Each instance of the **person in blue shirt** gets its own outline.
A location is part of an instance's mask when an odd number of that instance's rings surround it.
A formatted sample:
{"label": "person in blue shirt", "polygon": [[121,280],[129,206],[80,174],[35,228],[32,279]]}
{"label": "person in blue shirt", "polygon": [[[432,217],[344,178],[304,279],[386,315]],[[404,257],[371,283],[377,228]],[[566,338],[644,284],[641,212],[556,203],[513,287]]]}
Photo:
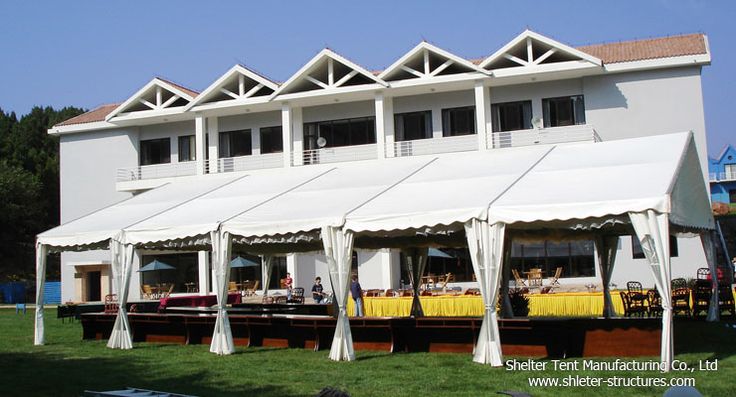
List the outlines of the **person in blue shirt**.
{"label": "person in blue shirt", "polygon": [[363,317],[362,289],[358,281],[357,275],[352,275],[352,282],[350,287],[351,295],[352,299],[354,300],[356,313],[355,311],[356,317]]}
{"label": "person in blue shirt", "polygon": [[323,291],[323,287],[321,284],[321,280],[320,276],[315,278],[315,283],[312,288],[313,300],[314,298],[315,303],[320,304],[321,304],[325,297],[325,293]]}

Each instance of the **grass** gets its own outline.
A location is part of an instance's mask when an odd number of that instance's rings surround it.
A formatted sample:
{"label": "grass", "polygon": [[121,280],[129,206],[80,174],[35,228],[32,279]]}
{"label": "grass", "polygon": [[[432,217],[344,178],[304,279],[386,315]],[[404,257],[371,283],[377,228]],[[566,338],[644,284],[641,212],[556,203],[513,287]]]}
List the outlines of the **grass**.
{"label": "grass", "polygon": [[353,362],[331,362],[326,351],[315,352],[301,349],[237,348],[236,354],[220,357],[208,352],[208,346],[200,345],[189,346],[137,343],[132,350],[124,351],[107,349],[104,341],[81,341],[81,325],[77,322],[65,324],[54,318],[46,319],[47,346],[33,346],[33,314],[16,315],[13,310],[0,309],[0,393],[4,396],[79,396],[85,390],[114,390],[128,386],[205,396],[311,396],[327,385],[348,391],[352,396],[413,396],[419,394],[456,397],[493,395],[502,390],[524,391],[534,396],[662,396],[666,387],[573,388],[529,387],[528,378],[537,376],[562,377],[569,375],[592,376],[694,377],[698,389],[707,396],[732,395],[736,376],[736,330],[719,323],[680,321],[675,324],[676,358],[696,367],[699,360],[719,359],[719,371],[669,374],[583,371],[568,372],[549,369],[553,364],[547,359],[548,369],[542,372],[514,371],[474,364],[469,355],[428,353],[394,354],[378,352],[357,352],[357,360]]}

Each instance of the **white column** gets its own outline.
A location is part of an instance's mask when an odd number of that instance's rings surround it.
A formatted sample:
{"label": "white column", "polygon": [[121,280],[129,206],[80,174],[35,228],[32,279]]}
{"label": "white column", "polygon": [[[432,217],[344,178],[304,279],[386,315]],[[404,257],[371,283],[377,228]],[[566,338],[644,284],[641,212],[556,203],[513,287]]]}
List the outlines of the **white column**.
{"label": "white column", "polygon": [[209,171],[210,173],[214,173],[218,172],[219,146],[219,136],[218,117],[208,117],[207,120],[207,127],[209,157],[210,168]]}
{"label": "white column", "polygon": [[291,130],[292,138],[292,148],[294,155],[294,165],[302,165],[304,157],[302,154],[305,148],[304,142],[303,121],[303,112],[301,107],[292,107],[292,126]]}
{"label": "white column", "polygon": [[490,89],[484,85],[482,80],[477,80],[474,87],[476,115],[476,131],[478,139],[478,146],[479,150],[486,150],[488,147],[486,143],[487,133],[490,130],[488,124],[490,120]]}
{"label": "white column", "polygon": [[293,115],[292,109],[287,102],[282,105],[282,133],[283,151],[283,155],[284,167],[291,167],[292,143],[291,135],[292,137]]}
{"label": "white column", "polygon": [[208,252],[206,251],[198,251],[198,289],[200,295],[207,295],[210,291],[211,269]]}
{"label": "white column", "polygon": [[260,127],[256,127],[251,129],[251,137],[252,155],[259,155],[261,154],[260,131]]}
{"label": "white column", "polygon": [[394,157],[393,145],[394,139],[393,101],[392,97],[386,97],[383,92],[378,92],[375,97],[376,132],[377,154],[377,158]]}
{"label": "white column", "polygon": [[438,106],[431,109],[432,125],[432,139],[438,138],[442,138],[443,136],[442,110],[442,106]]}
{"label": "white column", "polygon": [[291,274],[293,281],[292,285],[294,288],[297,284],[299,282],[303,284],[309,284],[309,280],[298,280],[299,276],[296,264],[297,264],[297,258],[295,253],[291,253],[286,256],[286,271]]}
{"label": "white column", "polygon": [[196,165],[196,175],[202,175],[206,173],[205,160],[206,152],[207,148],[205,146],[206,122],[206,118],[198,114],[195,118],[195,143]]}

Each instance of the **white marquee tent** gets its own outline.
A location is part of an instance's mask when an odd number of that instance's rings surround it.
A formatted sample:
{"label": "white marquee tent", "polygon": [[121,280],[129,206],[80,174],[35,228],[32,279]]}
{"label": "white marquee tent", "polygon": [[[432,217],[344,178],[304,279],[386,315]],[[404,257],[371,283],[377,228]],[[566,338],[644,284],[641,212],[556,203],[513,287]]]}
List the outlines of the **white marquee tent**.
{"label": "white marquee tent", "polygon": [[[171,183],[40,234],[37,241],[38,302],[42,301],[47,250],[78,250],[110,246],[116,289],[122,292],[119,314],[108,346],[122,348],[132,347],[125,305],[135,247],[211,247],[219,309],[211,351],[227,355],[234,350],[225,306],[231,244],[244,244],[248,250],[267,254],[263,263],[269,264],[271,253],[324,249],[327,256],[331,281],[340,309],[330,357],[335,360],[350,360],[354,357],[346,308],[352,247],[371,239],[373,245],[401,246],[407,242],[429,244],[433,236],[464,233],[486,309],[474,361],[501,366],[502,359],[495,307],[501,275],[504,241],[506,234],[554,230],[560,233],[586,233],[595,239],[604,276],[612,271],[611,236],[637,233],[664,301],[662,360],[668,365],[672,358],[671,309],[668,234],[673,233],[701,234],[705,248],[710,248],[709,232],[714,226],[706,188],[690,132],[616,141],[528,147],[441,155],[398,158],[259,171],[228,178],[207,176],[195,183]],[[43,307],[38,305],[36,321],[36,344],[43,344]],[[715,266],[709,253],[709,266]]]}

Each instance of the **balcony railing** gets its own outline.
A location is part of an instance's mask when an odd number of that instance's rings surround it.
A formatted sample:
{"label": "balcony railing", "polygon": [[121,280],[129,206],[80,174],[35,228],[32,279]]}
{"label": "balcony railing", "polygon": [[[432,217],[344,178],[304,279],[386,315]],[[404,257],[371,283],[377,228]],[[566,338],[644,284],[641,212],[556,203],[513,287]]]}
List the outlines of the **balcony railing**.
{"label": "balcony railing", "polygon": [[573,126],[556,127],[500,132],[491,132],[488,136],[488,142],[489,148],[500,148],[526,146],[541,144],[551,144],[575,142],[600,142],[601,140],[592,125],[575,125]]}
{"label": "balcony railing", "polygon": [[[393,155],[397,157],[423,155],[454,152],[471,151],[478,149],[478,138],[476,134],[469,135],[445,137],[394,142],[393,147]],[[389,145],[387,151],[392,149]]]}
{"label": "balcony railing", "polygon": [[116,182],[122,182],[163,178],[196,175],[196,161],[160,164],[123,168],[117,169]]}
{"label": "balcony railing", "polygon": [[206,168],[208,173],[231,172],[283,167],[283,153],[270,153],[268,154],[252,155],[233,157],[220,158],[216,161],[212,160],[206,160]]}
{"label": "balcony railing", "polygon": [[303,165],[329,163],[364,160],[368,160],[377,158],[377,144],[364,144],[366,145],[344,146],[318,149],[292,153],[291,165]]}
{"label": "balcony railing", "polygon": [[732,181],[736,180],[736,172],[734,171],[728,171],[724,172],[714,173],[709,173],[709,180],[713,182],[724,181]]}

